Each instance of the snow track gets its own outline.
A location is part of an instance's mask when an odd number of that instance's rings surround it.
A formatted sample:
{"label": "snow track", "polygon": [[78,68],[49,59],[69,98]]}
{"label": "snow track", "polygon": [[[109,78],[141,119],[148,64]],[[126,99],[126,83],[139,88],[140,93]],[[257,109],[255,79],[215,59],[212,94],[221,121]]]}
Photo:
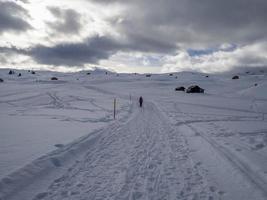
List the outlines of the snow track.
{"label": "snow track", "polygon": [[189,125],[186,126],[190,127],[197,135],[199,135],[203,138],[217,151],[223,156],[228,159],[230,163],[231,163],[243,173],[257,188],[261,190],[265,197],[266,195],[267,197],[267,184],[266,180],[259,175],[256,171],[251,168],[250,164],[243,161],[237,156],[228,149],[221,145],[213,139],[211,137],[207,137],[205,134],[198,131],[193,127]]}
{"label": "snow track", "polygon": [[[243,180],[249,180],[245,185],[249,187],[254,187],[254,191],[260,191],[265,197],[266,193],[266,182],[252,169],[225,147],[195,128],[192,123],[176,124],[172,125],[170,121],[154,103],[146,102],[145,107],[141,108],[134,107],[135,112],[127,121],[115,123],[100,131],[95,133],[87,139],[79,141],[70,146],[65,147],[67,158],[52,154],[50,161],[57,168],[64,167],[62,173],[51,181],[43,190],[33,196],[24,196],[18,190],[17,195],[12,194],[9,199],[14,200],[32,199],[35,200],[59,200],[112,199],[116,200],[129,199],[169,199],[180,199],[184,200],[193,199],[210,199],[208,200],[243,198],[247,196],[249,198],[263,199],[259,193],[249,195],[245,194],[225,194],[226,191],[220,189],[220,185],[215,182],[209,174],[214,170],[217,175],[224,174],[227,184],[235,184]],[[202,139],[202,146],[206,141],[210,146],[210,150],[206,156],[212,164],[212,155],[220,156],[216,162],[223,163],[224,168],[213,169],[207,168],[205,159],[199,161],[195,157],[194,143]],[[230,169],[233,171],[233,166],[238,173],[234,179],[229,175],[225,174]],[[65,164],[65,160],[73,160],[72,156],[77,156],[76,161],[69,165]],[[245,191],[245,186],[236,186],[238,191]],[[187,135],[188,129],[193,132],[193,136]],[[209,148],[203,146],[205,152]],[[215,154],[208,155],[214,150]],[[200,152],[204,151],[198,147]],[[72,152],[70,155],[66,152]]]}
{"label": "snow track", "polygon": [[204,172],[198,163],[194,163],[189,157],[190,152],[187,147],[186,142],[180,136],[171,126],[168,120],[164,117],[153,103],[147,103],[144,108],[140,109],[129,121],[120,126],[113,126],[105,132],[102,133],[96,142],[88,146],[86,155],[71,167],[59,178],[53,181],[47,190],[36,195],[34,199],[54,200],[69,199],[163,199],[202,199],[215,198],[216,195],[211,196],[206,180],[204,178]]}
{"label": "snow track", "polygon": [[[242,143],[236,135],[239,135],[234,131],[217,125],[218,122],[230,123],[243,122],[263,122],[259,114],[255,115],[252,111],[250,116],[244,115],[243,117],[244,109],[234,109],[238,112],[233,115],[215,115],[203,114],[203,115],[190,112],[182,112],[180,108],[183,108],[183,105],[178,106],[175,102],[172,106],[172,112],[167,111],[167,113],[173,120],[173,124],[178,127],[179,132],[181,132],[184,138],[188,141],[188,145],[194,152],[191,157],[195,160],[199,160],[207,171],[207,176],[210,180],[210,183],[214,182],[214,188],[220,188],[221,199],[266,199],[267,193],[267,181],[265,173],[267,164],[266,157],[249,146]],[[260,130],[249,133],[255,135],[264,132],[264,130]],[[211,106],[206,106],[204,107],[217,109],[219,107]],[[220,108],[224,111],[232,111],[232,109],[226,109]],[[197,104],[189,104],[198,107],[202,105]],[[233,190],[229,185],[233,185],[235,189]]]}

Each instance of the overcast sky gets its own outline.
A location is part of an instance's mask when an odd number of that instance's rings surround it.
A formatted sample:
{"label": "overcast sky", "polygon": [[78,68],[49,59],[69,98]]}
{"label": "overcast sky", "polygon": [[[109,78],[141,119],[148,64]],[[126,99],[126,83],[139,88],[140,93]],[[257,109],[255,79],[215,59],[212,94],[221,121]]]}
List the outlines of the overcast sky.
{"label": "overcast sky", "polygon": [[168,72],[193,70],[204,72],[221,72],[242,67],[267,67],[267,0],[261,0],[63,0],[0,0],[0,68],[38,69],[64,71],[85,70],[95,66],[107,68],[120,72]]}

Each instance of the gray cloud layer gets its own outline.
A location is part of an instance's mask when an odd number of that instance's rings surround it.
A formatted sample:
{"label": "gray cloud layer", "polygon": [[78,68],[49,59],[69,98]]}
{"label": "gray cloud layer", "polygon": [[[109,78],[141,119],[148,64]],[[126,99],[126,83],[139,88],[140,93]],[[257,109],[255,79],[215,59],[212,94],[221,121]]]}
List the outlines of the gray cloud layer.
{"label": "gray cloud layer", "polygon": [[138,35],[151,36],[158,40],[165,42],[170,40],[174,42],[182,43],[186,46],[197,44],[206,45],[212,45],[220,43],[246,43],[250,41],[254,41],[260,39],[266,39],[267,28],[266,24],[267,14],[267,1],[263,0],[204,0],[199,1],[195,0],[137,0],[133,1],[127,0],[94,0],[94,2],[111,3],[122,3],[128,11],[119,16],[125,20],[117,25],[121,32],[126,33],[137,33]]}
{"label": "gray cloud layer", "polygon": [[[152,52],[167,53],[175,49],[175,46],[170,44],[163,44],[149,40],[143,43],[144,44],[139,43],[141,39],[138,38],[138,44],[135,39],[120,41],[112,37],[102,36],[98,36],[98,35],[87,39],[82,42],[76,43],[68,43],[60,44],[50,47],[39,45],[31,49],[26,51],[28,55],[32,57],[36,61],[41,64],[56,65],[79,66],[88,63],[98,63],[98,61],[104,59],[108,59],[112,55],[120,51],[124,51],[129,52],[133,51]],[[25,54],[25,49],[20,53]],[[18,49],[10,49],[13,51]]]}
{"label": "gray cloud layer", "polygon": [[57,17],[57,21],[52,23],[51,22],[47,22],[46,24],[57,33],[72,34],[78,34],[82,27],[82,25],[80,21],[81,16],[79,13],[72,9],[62,9],[55,7],[48,7],[49,11],[53,14],[56,19]]}
{"label": "gray cloud layer", "polygon": [[29,16],[27,10],[26,10],[17,4],[13,2],[0,2],[0,34],[4,32],[10,31],[21,32],[25,31],[32,28],[31,26],[26,20]]}
{"label": "gray cloud layer", "polygon": [[80,43],[70,43],[60,44],[50,47],[40,45],[35,47],[28,51],[28,55],[32,56],[35,61],[42,64],[55,65],[80,66],[86,63],[97,63],[101,59],[106,59],[112,54],[118,51],[120,48],[116,41],[110,38],[96,36]]}
{"label": "gray cloud layer", "polygon": [[[48,46],[42,45],[37,43],[29,49],[19,49],[13,46],[0,48],[0,53],[11,54],[21,54],[29,56],[38,63],[50,65],[82,66],[87,63],[97,63],[102,60],[108,59],[113,55],[119,52],[130,53],[130,52],[153,53],[159,55],[158,59],[164,56],[169,58],[163,61],[169,62],[164,68],[178,69],[172,66],[190,66],[195,69],[199,66],[203,68],[208,65],[210,66],[207,71],[215,65],[225,67],[220,63],[227,63],[225,60],[232,56],[232,62],[227,64],[237,66],[247,64],[248,65],[261,64],[265,65],[267,59],[264,55],[259,57],[259,52],[267,52],[266,45],[258,45],[267,40],[267,24],[265,19],[267,19],[267,0],[216,0],[80,0],[80,2],[85,1],[99,5],[99,10],[108,4],[110,9],[117,7],[123,8],[113,15],[107,15],[98,21],[105,20],[117,35],[113,37],[104,31],[95,36],[82,35],[87,39],[80,38],[79,42],[66,41]],[[84,16],[70,6],[64,7],[53,7],[46,7],[55,18],[54,22],[44,22],[47,27],[53,32],[47,37],[56,37],[60,38],[62,34],[67,36],[78,35],[84,26],[90,26],[82,20]],[[20,32],[30,29],[31,25],[26,20],[29,12],[14,2],[2,2],[0,5],[0,34],[9,30]],[[204,55],[200,58],[191,58],[187,53],[187,49],[212,49],[223,44],[233,44],[238,47],[231,52],[220,52],[209,55]],[[218,60],[218,62],[210,62],[210,60]]]}

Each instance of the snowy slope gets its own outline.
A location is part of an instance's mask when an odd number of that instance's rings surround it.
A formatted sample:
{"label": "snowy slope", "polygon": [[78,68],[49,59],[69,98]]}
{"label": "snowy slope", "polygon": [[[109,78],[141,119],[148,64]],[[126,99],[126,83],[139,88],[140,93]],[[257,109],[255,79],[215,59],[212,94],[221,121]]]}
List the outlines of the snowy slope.
{"label": "snowy slope", "polygon": [[[1,70],[1,76],[5,80],[0,86],[1,93],[0,94],[0,121],[1,125],[0,140],[0,172],[0,178],[28,163],[42,155],[52,150],[56,149],[55,145],[60,144],[66,144],[105,125],[113,120],[113,96],[100,93],[85,86],[80,84],[77,79],[88,79],[88,76],[81,77],[79,74],[63,74],[43,72],[32,75],[31,73],[19,71],[22,73],[22,77],[17,77],[18,72],[14,75],[7,75],[9,70]],[[122,99],[118,99],[117,112],[119,120],[128,115],[129,109],[129,102]],[[58,77],[59,81],[51,81],[50,78],[54,76]]]}
{"label": "snowy slope", "polygon": [[[0,123],[1,127],[0,158],[2,179],[0,183],[0,198],[13,200],[22,199],[151,199],[254,199],[261,200],[267,198],[267,130],[266,115],[267,111],[266,74],[241,74],[239,80],[232,80],[230,75],[210,75],[188,72],[148,76],[142,75],[109,73],[98,71],[89,75],[84,72],[65,74],[46,72],[37,72],[35,76],[22,71],[23,77],[7,75],[7,70],[0,70],[0,78],[6,79],[4,83],[0,83],[1,92],[0,97]],[[205,89],[205,94],[190,94],[174,91],[175,86],[188,86],[196,84]],[[112,104],[115,97],[118,102],[118,115],[116,120],[112,119]],[[144,108],[140,109],[137,105],[137,99],[141,94],[144,99]],[[59,81],[50,81],[51,76],[57,76]]]}

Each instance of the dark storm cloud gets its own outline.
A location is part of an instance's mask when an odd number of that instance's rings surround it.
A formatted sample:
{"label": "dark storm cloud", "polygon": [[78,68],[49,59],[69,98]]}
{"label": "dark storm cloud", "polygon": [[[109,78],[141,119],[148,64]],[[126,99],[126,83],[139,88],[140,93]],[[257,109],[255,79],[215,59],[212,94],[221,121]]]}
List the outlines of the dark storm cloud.
{"label": "dark storm cloud", "polygon": [[57,18],[56,22],[48,22],[46,23],[52,30],[58,32],[56,33],[72,34],[78,34],[82,27],[82,25],[80,21],[81,15],[74,10],[70,9],[62,9],[55,7],[48,7],[49,11],[52,13],[55,18]]}
{"label": "dark storm cloud", "polygon": [[127,11],[118,16],[125,21],[116,24],[119,31],[126,34],[133,33],[149,38],[153,37],[155,41],[167,42],[169,41],[181,43],[189,46],[195,44],[206,45],[206,46],[223,43],[243,43],[252,42],[258,40],[266,39],[267,31],[267,25],[266,21],[267,17],[267,0],[261,0],[200,0],[139,0],[131,1],[129,0],[90,0],[103,5],[114,3],[121,4],[125,7]]}
{"label": "dark storm cloud", "polygon": [[27,10],[24,9],[24,8],[13,2],[0,2],[0,34],[1,34],[8,31],[22,32],[32,28],[31,26],[26,20],[29,16]]}
{"label": "dark storm cloud", "polygon": [[102,59],[106,59],[115,52],[118,51],[119,47],[115,40],[105,37],[96,36],[83,42],[79,43],[65,43],[50,47],[40,45],[35,47],[30,50],[28,54],[37,62],[41,64],[54,65],[80,66],[86,63],[96,63]]}
{"label": "dark storm cloud", "polygon": [[[103,36],[95,36],[87,39],[83,42],[79,43],[67,43],[59,44],[55,46],[49,47],[39,45],[31,49],[28,53],[34,60],[41,64],[56,65],[79,66],[89,63],[95,64],[96,63],[103,59],[108,59],[112,55],[120,51],[143,51],[148,52],[152,49],[157,52],[158,51],[163,51],[167,52],[171,49],[174,49],[174,46],[163,44],[158,44],[156,42],[151,42],[152,44],[149,46],[147,42],[145,45],[136,45],[135,40],[131,41],[120,41],[111,37]],[[151,48],[151,45],[155,45],[156,43],[157,47]]]}
{"label": "dark storm cloud", "polygon": [[[81,66],[87,63],[95,64],[104,59],[108,59],[112,55],[119,51],[130,52],[134,51],[151,52],[167,52],[175,49],[175,46],[170,44],[162,44],[156,41],[152,41],[148,39],[135,38],[131,40],[126,40],[124,41],[116,39],[112,37],[102,36],[98,36],[98,35],[91,38],[88,38],[82,42],[76,43],[61,43],[54,46],[50,46],[38,45],[34,47],[27,49],[19,49],[14,46],[10,47],[0,47],[0,53],[14,54],[14,53],[26,55],[30,56],[34,60],[39,64],[54,65],[79,66]],[[146,39],[146,43],[142,44],[136,44],[137,39],[139,42]]]}

